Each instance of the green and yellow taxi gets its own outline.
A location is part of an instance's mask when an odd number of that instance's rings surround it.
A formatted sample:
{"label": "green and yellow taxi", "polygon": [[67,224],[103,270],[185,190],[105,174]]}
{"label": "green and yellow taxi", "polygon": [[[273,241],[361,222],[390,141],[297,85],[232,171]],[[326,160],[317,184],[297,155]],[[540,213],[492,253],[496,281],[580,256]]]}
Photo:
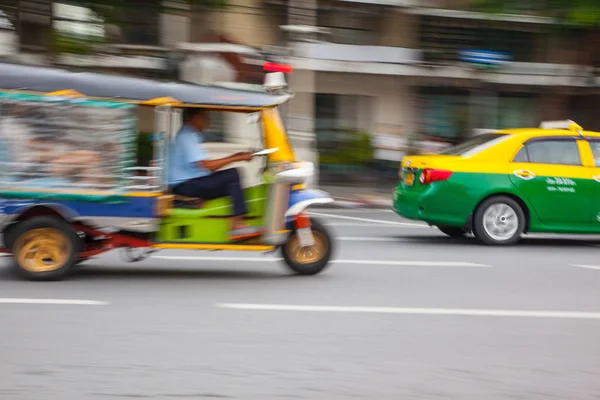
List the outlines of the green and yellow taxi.
{"label": "green and yellow taxi", "polygon": [[441,153],[433,155],[405,156],[401,163],[399,173],[400,180],[393,192],[393,210],[404,218],[424,221],[450,236],[461,236],[471,232],[482,242],[489,245],[509,245],[518,243],[523,233],[600,234],[600,133],[587,131],[573,121],[544,121],[539,128],[509,129],[479,135]]}

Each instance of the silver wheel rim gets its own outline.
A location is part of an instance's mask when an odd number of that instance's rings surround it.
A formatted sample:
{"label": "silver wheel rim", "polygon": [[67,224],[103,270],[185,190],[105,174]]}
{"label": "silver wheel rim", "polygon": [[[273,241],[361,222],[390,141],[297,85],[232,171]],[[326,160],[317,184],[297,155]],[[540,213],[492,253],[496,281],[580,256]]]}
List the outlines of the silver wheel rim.
{"label": "silver wheel rim", "polygon": [[487,208],[483,216],[483,226],[486,233],[493,239],[499,241],[505,241],[513,238],[518,230],[519,224],[519,219],[514,209],[506,203],[496,203]]}

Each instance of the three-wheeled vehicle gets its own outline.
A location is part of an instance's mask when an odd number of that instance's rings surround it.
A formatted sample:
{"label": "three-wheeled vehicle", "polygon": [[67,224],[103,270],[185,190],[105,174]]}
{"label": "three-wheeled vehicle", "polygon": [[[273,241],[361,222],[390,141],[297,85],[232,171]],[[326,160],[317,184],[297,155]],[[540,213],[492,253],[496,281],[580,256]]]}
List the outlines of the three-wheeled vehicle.
{"label": "three-wheeled vehicle", "polygon": [[[327,266],[333,253],[333,239],[325,227],[304,212],[308,206],[333,202],[327,193],[306,188],[305,184],[314,172],[312,163],[297,160],[289,141],[277,108],[291,98],[290,94],[247,91],[183,83],[163,83],[150,80],[20,65],[0,64],[0,189],[0,226],[4,246],[0,251],[12,254],[15,270],[26,279],[55,280],[64,278],[79,264],[108,250],[121,249],[131,261],[138,261],[161,249],[214,250],[233,250],[263,252],[281,251],[283,260],[296,274],[316,275]],[[228,235],[231,201],[228,197],[208,200],[179,197],[170,192],[166,184],[169,144],[175,137],[182,110],[189,107],[198,107],[213,111],[245,113],[258,125],[262,134],[263,148],[256,151],[264,160],[259,184],[243,188],[248,209],[247,224],[262,228],[260,237],[241,242],[230,242]],[[137,141],[136,110],[140,106],[154,109],[153,157],[150,166],[136,166]]]}

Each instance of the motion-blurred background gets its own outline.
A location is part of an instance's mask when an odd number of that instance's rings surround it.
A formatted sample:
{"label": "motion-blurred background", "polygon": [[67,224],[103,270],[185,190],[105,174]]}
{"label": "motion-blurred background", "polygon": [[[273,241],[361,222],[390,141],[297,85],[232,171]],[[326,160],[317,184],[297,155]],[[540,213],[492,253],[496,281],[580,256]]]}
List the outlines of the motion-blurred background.
{"label": "motion-blurred background", "polygon": [[[302,158],[319,164],[319,185],[386,188],[396,179],[399,159],[408,152],[434,152],[488,129],[535,126],[542,120],[573,119],[589,130],[600,130],[600,2],[596,0],[362,0],[233,0],[211,1],[109,0],[87,1],[0,0],[0,57],[6,61],[66,67],[162,79],[253,88],[263,84],[265,61],[289,64],[294,70],[286,76],[294,98],[282,111],[290,136]],[[243,135],[244,125],[224,114],[215,114],[208,137],[212,142],[234,142]]]}

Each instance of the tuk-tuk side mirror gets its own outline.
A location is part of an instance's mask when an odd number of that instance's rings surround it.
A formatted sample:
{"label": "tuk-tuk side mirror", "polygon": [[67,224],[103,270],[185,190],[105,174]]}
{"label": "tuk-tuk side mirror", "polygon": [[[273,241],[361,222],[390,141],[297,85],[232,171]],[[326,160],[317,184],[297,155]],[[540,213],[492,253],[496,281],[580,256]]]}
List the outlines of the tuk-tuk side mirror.
{"label": "tuk-tuk side mirror", "polygon": [[247,115],[247,123],[250,124],[256,124],[260,122],[261,120],[261,113],[259,112],[254,112],[256,113],[251,113]]}

